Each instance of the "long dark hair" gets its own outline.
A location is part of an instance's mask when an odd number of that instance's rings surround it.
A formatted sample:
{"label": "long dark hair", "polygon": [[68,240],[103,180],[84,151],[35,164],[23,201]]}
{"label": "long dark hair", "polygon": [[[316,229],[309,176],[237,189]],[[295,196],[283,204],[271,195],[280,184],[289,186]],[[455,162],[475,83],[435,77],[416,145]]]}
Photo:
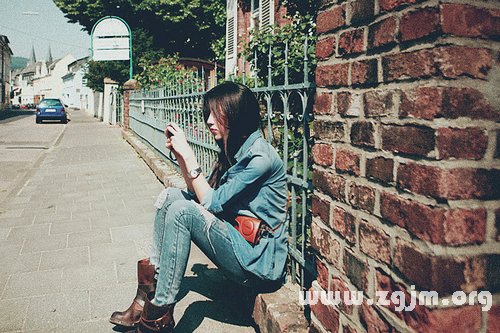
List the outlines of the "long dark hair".
{"label": "long dark hair", "polygon": [[220,148],[220,152],[218,158],[208,182],[213,188],[217,188],[220,184],[220,180],[225,171],[235,163],[234,156],[250,134],[261,128],[261,124],[258,101],[250,89],[241,84],[230,82],[225,82],[213,88],[205,94],[203,102],[203,116],[206,123],[212,111],[212,113],[219,126],[223,127],[223,139],[217,142]]}

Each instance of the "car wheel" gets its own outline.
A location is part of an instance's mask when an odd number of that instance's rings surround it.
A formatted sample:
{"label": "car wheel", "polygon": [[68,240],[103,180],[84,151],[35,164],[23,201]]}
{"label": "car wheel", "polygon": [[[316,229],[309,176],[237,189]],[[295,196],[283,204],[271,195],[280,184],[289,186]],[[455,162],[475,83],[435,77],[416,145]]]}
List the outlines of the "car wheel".
{"label": "car wheel", "polygon": [[61,121],[62,124],[67,124],[67,118],[63,118]]}
{"label": "car wheel", "polygon": [[36,121],[36,123],[39,124],[41,123],[41,118],[40,120],[37,116]]}

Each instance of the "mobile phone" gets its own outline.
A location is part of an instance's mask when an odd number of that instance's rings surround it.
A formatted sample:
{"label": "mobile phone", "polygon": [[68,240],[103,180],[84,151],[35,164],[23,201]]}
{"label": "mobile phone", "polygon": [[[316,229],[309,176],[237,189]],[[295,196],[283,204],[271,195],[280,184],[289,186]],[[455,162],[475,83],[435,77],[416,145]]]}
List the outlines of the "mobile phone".
{"label": "mobile phone", "polygon": [[173,135],[168,129],[168,127],[165,131],[165,134],[167,138],[173,137],[171,136]]}

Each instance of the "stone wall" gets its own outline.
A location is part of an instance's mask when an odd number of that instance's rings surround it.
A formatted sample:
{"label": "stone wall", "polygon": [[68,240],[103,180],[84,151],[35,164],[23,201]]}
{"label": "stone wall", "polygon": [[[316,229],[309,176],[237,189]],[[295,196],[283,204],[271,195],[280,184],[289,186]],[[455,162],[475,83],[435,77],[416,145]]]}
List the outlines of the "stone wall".
{"label": "stone wall", "polygon": [[[363,291],[364,302],[361,306],[347,305],[333,306],[319,302],[312,306],[312,331],[316,332],[498,332],[500,324],[500,208],[500,194],[499,59],[500,9],[497,1],[470,1],[364,0],[348,1],[322,0],[317,20],[317,55],[320,59],[316,72],[317,93],[314,106],[315,118],[313,129],[316,140],[314,147],[312,244],[316,251],[318,276],[311,290],[335,291],[354,290]],[[413,311],[396,311],[394,301],[387,305],[369,304],[368,299],[377,300],[376,291],[403,291],[408,301],[412,292],[438,291],[439,306],[417,305]],[[493,294],[493,308],[484,312],[477,302],[460,306],[443,305],[456,290],[468,292],[486,290]]]}

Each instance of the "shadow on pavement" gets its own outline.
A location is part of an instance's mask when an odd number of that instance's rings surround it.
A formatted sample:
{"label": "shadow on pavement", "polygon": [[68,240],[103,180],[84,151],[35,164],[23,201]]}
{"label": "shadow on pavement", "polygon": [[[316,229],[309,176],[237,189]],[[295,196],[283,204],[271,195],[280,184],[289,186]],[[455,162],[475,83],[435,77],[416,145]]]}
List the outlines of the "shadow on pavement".
{"label": "shadow on pavement", "polygon": [[[194,264],[191,269],[195,276],[185,276],[182,282],[179,299],[183,299],[190,291],[201,295],[209,299],[201,301],[195,301],[187,306],[182,317],[176,324],[175,329],[175,333],[194,333],[206,317],[216,321],[227,323],[237,326],[256,327],[252,317],[255,300],[257,293],[251,289],[243,287],[226,278],[220,270],[216,268],[209,268],[204,264]],[[117,332],[125,332],[129,333],[134,332],[115,325],[113,330]]]}
{"label": "shadow on pavement", "polygon": [[35,115],[36,111],[35,110],[29,111],[22,110],[16,111],[12,110],[8,110],[6,111],[0,111],[0,121],[8,120],[4,122],[7,122],[14,121],[14,120]]}

